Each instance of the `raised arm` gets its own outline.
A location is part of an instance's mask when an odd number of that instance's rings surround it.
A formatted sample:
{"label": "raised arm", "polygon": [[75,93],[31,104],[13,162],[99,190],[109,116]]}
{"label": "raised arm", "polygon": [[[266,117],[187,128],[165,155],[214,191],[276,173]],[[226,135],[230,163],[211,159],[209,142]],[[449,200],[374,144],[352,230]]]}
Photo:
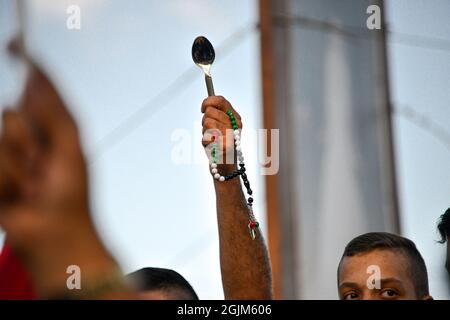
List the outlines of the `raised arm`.
{"label": "raised arm", "polygon": [[[267,249],[262,234],[258,228],[255,229],[256,235],[255,240],[251,238],[248,225],[251,213],[242,189],[239,176],[227,181],[220,181],[213,177],[216,195],[217,212],[219,231],[220,255],[222,279],[225,298],[234,300],[239,299],[272,299],[272,287],[271,268]],[[231,110],[236,118],[238,127],[242,129],[242,123],[240,117],[227,100],[222,97],[216,96],[205,100],[202,105],[203,118],[204,146],[210,146],[214,140],[220,147],[220,142],[210,136],[217,129],[223,137],[221,150],[217,151],[219,155],[234,149],[234,140],[233,135],[226,137],[226,130],[233,130],[227,111]],[[237,164],[218,164],[217,169],[220,175],[225,176],[229,175],[237,170]]]}

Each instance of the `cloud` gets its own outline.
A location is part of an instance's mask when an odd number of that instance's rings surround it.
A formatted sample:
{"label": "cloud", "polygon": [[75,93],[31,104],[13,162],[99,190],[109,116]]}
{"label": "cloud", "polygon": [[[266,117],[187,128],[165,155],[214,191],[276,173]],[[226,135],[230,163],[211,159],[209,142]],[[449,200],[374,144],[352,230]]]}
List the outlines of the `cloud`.
{"label": "cloud", "polygon": [[203,25],[212,25],[217,27],[219,25],[225,30],[229,27],[228,22],[222,8],[218,7],[218,2],[207,0],[201,0],[191,1],[190,0],[188,4],[185,0],[173,0],[166,4],[169,12],[180,19],[182,21],[190,23],[188,24],[197,23]]}

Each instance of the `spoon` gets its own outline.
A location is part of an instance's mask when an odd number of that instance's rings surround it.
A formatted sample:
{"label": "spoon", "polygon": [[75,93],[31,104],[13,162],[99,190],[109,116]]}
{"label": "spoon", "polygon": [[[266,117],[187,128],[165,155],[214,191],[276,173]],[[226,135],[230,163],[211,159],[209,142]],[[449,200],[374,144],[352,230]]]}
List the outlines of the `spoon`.
{"label": "spoon", "polygon": [[215,96],[214,88],[210,71],[212,64],[215,59],[215,53],[214,48],[210,42],[206,37],[200,36],[194,40],[192,48],[192,56],[194,63],[202,69],[205,75],[205,80],[208,92],[208,96]]}

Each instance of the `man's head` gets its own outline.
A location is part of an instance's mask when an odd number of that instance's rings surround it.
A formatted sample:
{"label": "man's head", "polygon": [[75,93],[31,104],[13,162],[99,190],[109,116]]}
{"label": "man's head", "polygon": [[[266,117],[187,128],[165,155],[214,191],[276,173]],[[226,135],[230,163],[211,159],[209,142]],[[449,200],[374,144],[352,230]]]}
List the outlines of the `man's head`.
{"label": "man's head", "polygon": [[139,292],[140,298],[144,300],[199,300],[197,295],[189,283],[178,273],[172,270],[157,268],[144,268],[127,275],[127,278]]}
{"label": "man's head", "polygon": [[414,244],[411,240],[393,234],[380,232],[364,234],[355,238],[346,246],[338,268],[338,289],[340,299],[350,300],[355,299],[369,300],[384,299],[394,300],[407,299],[411,300],[422,299],[430,299],[429,292],[427,269],[424,260]]}
{"label": "man's head", "polygon": [[441,241],[438,242],[442,243],[446,243],[447,241],[447,259],[445,263],[445,267],[450,278],[450,245],[449,241],[450,231],[450,208],[448,208],[439,220],[438,227],[439,232],[441,236]]}
{"label": "man's head", "polygon": [[446,268],[449,275],[450,277],[450,244],[448,240],[449,240],[450,232],[450,207],[440,218],[440,220],[438,224],[438,230],[440,234],[441,238],[441,239],[440,243],[444,243],[447,242],[447,253]]}

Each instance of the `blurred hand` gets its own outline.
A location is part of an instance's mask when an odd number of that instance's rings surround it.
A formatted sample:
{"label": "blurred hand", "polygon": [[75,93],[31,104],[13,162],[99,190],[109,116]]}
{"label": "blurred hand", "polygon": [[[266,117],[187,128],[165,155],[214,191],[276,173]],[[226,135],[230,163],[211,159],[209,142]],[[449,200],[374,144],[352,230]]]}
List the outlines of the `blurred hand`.
{"label": "blurred hand", "polygon": [[50,224],[60,223],[65,220],[64,224],[70,223],[71,214],[75,214],[78,220],[81,211],[84,216],[88,214],[87,178],[85,161],[80,147],[76,125],[53,87],[48,80],[37,68],[33,67],[28,80],[23,98],[17,110],[4,110],[2,120],[3,129],[0,139],[0,206],[1,210],[0,221],[2,225],[9,233],[10,239],[19,244],[29,238],[24,235],[32,236],[36,233],[42,234],[38,228],[46,228]]}
{"label": "blurred hand", "polygon": [[[204,100],[202,104],[201,110],[204,115],[202,120],[203,132],[203,145],[206,149],[208,157],[210,157],[210,153],[209,148],[214,139],[213,137],[216,132],[217,136],[217,140],[216,140],[218,147],[217,153],[219,161],[223,155],[222,161],[224,164],[219,166],[219,172],[226,174],[233,172],[236,167],[236,156],[234,148],[234,142],[233,129],[229,118],[226,112],[231,109],[236,119],[239,129],[242,129],[242,124],[240,115],[236,112],[230,103],[223,96],[212,96]],[[230,164],[226,165],[225,162],[230,162],[230,160],[226,160],[224,155],[231,152],[234,152],[234,164]]]}
{"label": "blurred hand", "polygon": [[23,96],[17,109],[4,111],[2,117],[2,130],[0,138],[0,225],[6,230],[10,243],[26,264],[34,279],[38,290],[45,295],[55,288],[64,286],[67,277],[66,268],[71,264],[76,264],[88,270],[93,264],[110,265],[112,260],[103,248],[91,222],[88,195],[88,182],[86,164],[81,148],[76,125],[57,92],[49,80],[36,66],[32,66]]}

